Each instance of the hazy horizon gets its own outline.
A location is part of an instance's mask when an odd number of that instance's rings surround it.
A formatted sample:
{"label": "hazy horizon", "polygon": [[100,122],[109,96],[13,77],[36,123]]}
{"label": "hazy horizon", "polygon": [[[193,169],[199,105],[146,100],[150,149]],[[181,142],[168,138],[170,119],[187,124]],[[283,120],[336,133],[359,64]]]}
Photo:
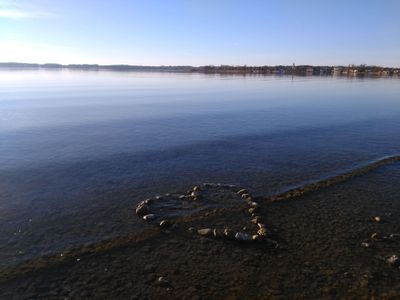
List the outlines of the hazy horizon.
{"label": "hazy horizon", "polygon": [[16,0],[0,0],[0,35],[1,61],[10,62],[75,64],[99,64],[103,65],[120,64],[152,66],[163,65],[290,65],[294,62],[298,65],[337,65],[362,64],[399,67],[400,61],[400,21],[396,14],[400,9],[400,2],[390,0],[383,2],[375,0],[363,1],[301,1],[254,1],[250,3],[243,1],[145,1],[81,1]]}

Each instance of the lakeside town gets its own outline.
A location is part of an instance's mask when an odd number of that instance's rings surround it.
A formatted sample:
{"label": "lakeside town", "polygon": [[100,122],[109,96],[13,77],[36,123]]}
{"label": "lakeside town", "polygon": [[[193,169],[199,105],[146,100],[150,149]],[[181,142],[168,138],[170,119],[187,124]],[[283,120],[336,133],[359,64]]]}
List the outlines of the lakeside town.
{"label": "lakeside town", "polygon": [[243,66],[223,65],[217,66],[211,65],[195,67],[191,66],[149,66],[127,65],[109,65],[87,64],[71,64],[67,65],[48,63],[50,64],[18,63],[0,63],[0,68],[13,69],[57,69],[88,70],[133,71],[173,72],[187,72],[230,74],[264,74],[287,75],[326,76],[330,75],[337,76],[362,76],[379,77],[400,76],[400,68],[363,65],[333,66],[291,65],[265,66]]}

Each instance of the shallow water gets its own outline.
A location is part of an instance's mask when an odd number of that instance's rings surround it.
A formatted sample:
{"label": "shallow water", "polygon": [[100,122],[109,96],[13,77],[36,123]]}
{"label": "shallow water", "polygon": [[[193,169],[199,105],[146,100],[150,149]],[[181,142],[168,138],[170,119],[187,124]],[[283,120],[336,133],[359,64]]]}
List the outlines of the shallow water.
{"label": "shallow water", "polygon": [[247,187],[259,195],[272,195],[288,187],[335,174],[385,156],[400,154],[400,78],[373,79],[322,77],[224,76],[188,74],[57,71],[4,71],[0,72],[0,223],[0,266],[16,264],[27,259],[138,230],[143,226],[133,218],[132,207],[145,197],[160,193],[184,191],[189,187],[202,182],[222,182]]}

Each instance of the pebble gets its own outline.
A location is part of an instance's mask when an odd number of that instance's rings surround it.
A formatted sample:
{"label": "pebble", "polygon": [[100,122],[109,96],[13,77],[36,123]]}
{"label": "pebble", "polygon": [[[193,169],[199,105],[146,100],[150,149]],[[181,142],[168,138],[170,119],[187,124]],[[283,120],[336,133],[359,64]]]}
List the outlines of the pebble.
{"label": "pebble", "polygon": [[376,222],[381,222],[381,217],[377,216],[376,216],[372,218],[374,219],[373,220]]}
{"label": "pebble", "polygon": [[168,287],[170,286],[170,284],[168,280],[164,277],[163,278],[162,276],[158,278],[157,283],[159,286]]}
{"label": "pebble", "polygon": [[146,214],[148,215],[144,215],[143,218],[144,220],[149,221],[154,220],[155,219],[155,215],[153,214]]}
{"label": "pebble", "polygon": [[362,242],[361,245],[362,247],[367,248],[371,247],[371,244],[367,242]]}
{"label": "pebble", "polygon": [[374,233],[371,235],[371,239],[377,239],[378,238],[378,234],[377,233]]}
{"label": "pebble", "polygon": [[235,233],[230,229],[226,228],[223,233],[226,238],[230,239],[234,239],[235,237]]}
{"label": "pebble", "polygon": [[167,228],[171,226],[171,223],[167,220],[162,220],[159,224],[159,226],[163,228]]}
{"label": "pebble", "polygon": [[195,233],[196,231],[197,230],[193,227],[189,227],[187,230],[191,233]]}
{"label": "pebble", "polygon": [[213,235],[215,238],[219,238],[223,236],[223,233],[221,232],[217,229],[213,229]]}
{"label": "pebble", "polygon": [[250,202],[252,203],[248,204],[254,208],[259,208],[259,204],[256,202]]}
{"label": "pebble", "polygon": [[213,234],[213,230],[209,228],[203,228],[205,229],[201,229],[197,230],[197,232],[199,235],[206,236],[211,236]]}
{"label": "pebble", "polygon": [[391,256],[385,261],[392,266],[398,266],[400,264],[400,260],[398,256],[394,254],[394,255]]}
{"label": "pebble", "polygon": [[268,233],[265,227],[261,227],[263,228],[260,228],[257,232],[258,235],[263,236],[267,236],[268,234]]}
{"label": "pebble", "polygon": [[245,193],[249,193],[248,192],[246,189],[242,189],[238,191],[237,194],[241,195]]}
{"label": "pebble", "polygon": [[260,210],[259,209],[258,207],[253,207],[248,210],[248,212],[251,214],[256,213]]}
{"label": "pebble", "polygon": [[245,233],[237,232],[235,235],[236,240],[243,242],[251,241],[251,236]]}
{"label": "pebble", "polygon": [[136,209],[136,214],[139,216],[143,216],[149,213],[149,210],[147,205],[142,202],[141,205],[140,203]]}
{"label": "pebble", "polygon": [[252,240],[255,241],[262,241],[263,237],[259,235],[255,234],[257,235],[252,235]]}
{"label": "pebble", "polygon": [[252,218],[251,222],[255,224],[262,224],[262,218],[259,216],[254,216],[256,217]]}

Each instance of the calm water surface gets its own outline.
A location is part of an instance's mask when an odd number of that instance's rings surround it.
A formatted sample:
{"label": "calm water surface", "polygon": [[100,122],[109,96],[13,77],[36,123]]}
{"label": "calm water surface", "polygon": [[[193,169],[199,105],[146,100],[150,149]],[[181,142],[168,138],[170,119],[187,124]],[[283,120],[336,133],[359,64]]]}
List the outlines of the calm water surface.
{"label": "calm water surface", "polygon": [[321,77],[227,76],[192,74],[140,73],[73,71],[2,71],[0,78],[0,268],[43,255],[58,253],[67,248],[127,234],[141,229],[132,212],[133,205],[146,196],[180,190],[205,181],[232,183],[251,188],[257,195],[270,195],[287,187],[334,174],[384,156],[400,154],[400,78],[373,79]]}

